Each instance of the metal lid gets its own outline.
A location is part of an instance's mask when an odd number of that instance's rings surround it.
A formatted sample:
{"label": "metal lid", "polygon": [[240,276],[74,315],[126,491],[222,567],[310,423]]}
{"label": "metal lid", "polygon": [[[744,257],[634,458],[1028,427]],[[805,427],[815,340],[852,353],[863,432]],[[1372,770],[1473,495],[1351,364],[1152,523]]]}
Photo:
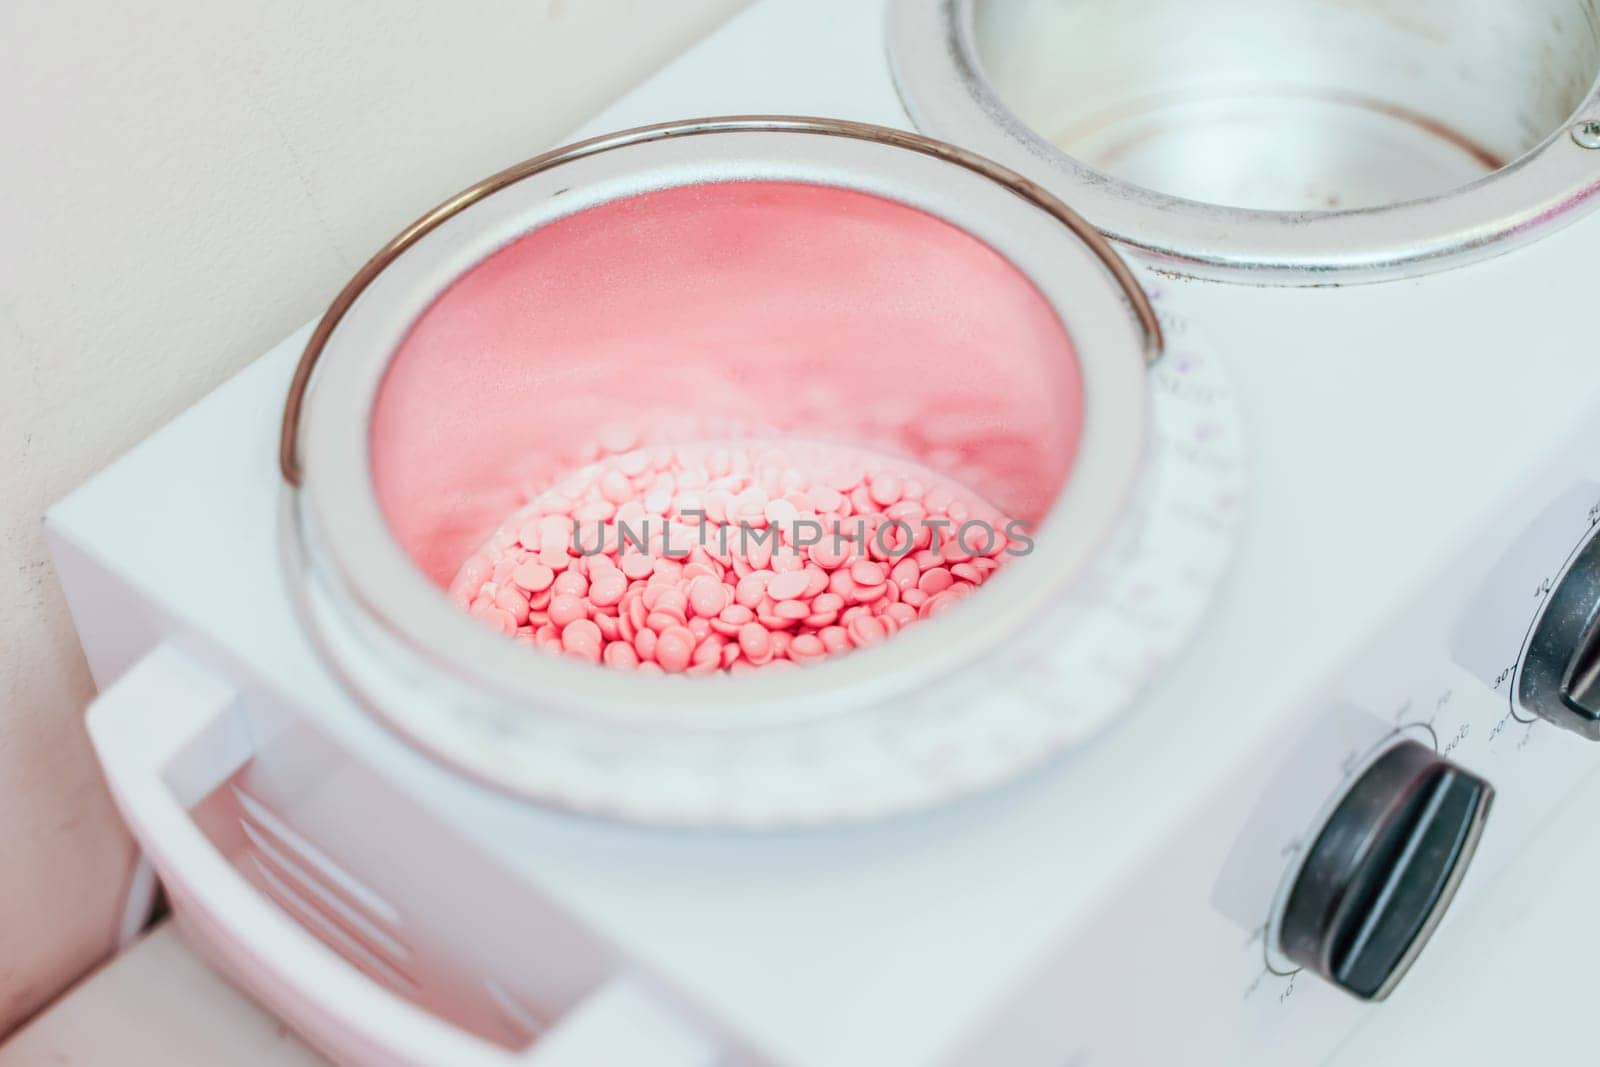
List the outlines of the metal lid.
{"label": "metal lid", "polygon": [[[1600,40],[1592,5],[1560,0],[1528,5],[1426,4],[1399,16],[1378,5],[1296,2],[1272,5],[986,3],[982,0],[895,0],[889,36],[894,74],[905,105],[918,127],[1012,166],[1070,201],[1102,231],[1179,274],[1264,285],[1344,284],[1399,278],[1464,264],[1521,245],[1595,207],[1600,194],[1600,80],[1594,67]],[[1283,160],[1285,136],[1309,153],[1326,152],[1359,181],[1389,139],[1407,139],[1394,157],[1428,171],[1428,154],[1455,153],[1458,166],[1396,177],[1389,196],[1346,209],[1330,194],[1326,210],[1270,210],[1215,202],[1194,174],[1213,164],[1264,184]],[[1464,85],[1497,101],[1494,152],[1405,101],[1410,93],[1471,123],[1484,110],[1462,96]],[[1206,93],[1227,91],[1232,111],[1211,115],[1234,132],[1204,146],[1177,147],[1172,140],[1205,135],[1177,128],[1179,117],[1218,103]],[[983,54],[987,27],[1053,85],[1023,92],[1011,84],[1025,75],[992,67],[1008,57]],[[1060,137],[1080,150],[1071,155],[1018,115],[1072,108],[1082,136]],[[1165,138],[1158,182],[1126,158]],[[1359,135],[1336,121],[1317,124],[1331,114],[1371,125]],[[1293,98],[1305,107],[1266,115],[1257,109]],[[1287,173],[1316,175],[1317,159],[1307,159]],[[1583,97],[1574,114],[1551,126],[1575,96]],[[1568,45],[1561,72],[1548,70],[1564,42]],[[1451,174],[1484,175],[1461,184],[1437,179]],[[1238,124],[1263,123],[1234,140]],[[1072,92],[1053,83],[1070,75]]]}

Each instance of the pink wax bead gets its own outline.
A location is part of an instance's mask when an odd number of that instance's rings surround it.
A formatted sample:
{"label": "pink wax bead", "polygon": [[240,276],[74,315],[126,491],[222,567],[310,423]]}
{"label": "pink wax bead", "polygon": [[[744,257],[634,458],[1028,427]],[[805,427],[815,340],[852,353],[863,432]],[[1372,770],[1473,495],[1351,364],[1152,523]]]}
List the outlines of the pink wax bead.
{"label": "pink wax bead", "polygon": [[754,607],[765,596],[768,580],[771,576],[771,572],[763,571],[755,571],[740,579],[735,590],[735,599],[738,604],[747,607]]}
{"label": "pink wax bead", "polygon": [[750,622],[739,629],[738,642],[744,655],[756,663],[764,662],[771,654],[771,636],[769,631],[757,622]]}
{"label": "pink wax bead", "polygon": [[657,598],[653,607],[653,611],[673,615],[681,621],[687,618],[688,602],[688,597],[682,590],[674,586],[666,589]]}
{"label": "pink wax bead", "polygon": [[692,654],[692,646],[690,641],[675,630],[662,635],[656,643],[654,659],[663,669],[671,673],[681,672],[689,665]]}
{"label": "pink wax bead", "polygon": [[627,589],[628,579],[620,572],[613,569],[597,576],[589,588],[589,597],[594,604],[604,607],[608,607],[617,604],[622,598]]}
{"label": "pink wax bead", "polygon": [[861,560],[852,565],[850,569],[850,579],[858,586],[879,586],[886,580],[886,571],[880,564],[867,560]]}
{"label": "pink wax bead", "polygon": [[678,625],[682,621],[678,615],[660,611],[653,611],[646,618],[647,627],[659,634]]}
{"label": "pink wax bead", "polygon": [[836,612],[843,609],[845,605],[844,598],[832,593],[822,593],[811,600],[811,607],[814,612]]}
{"label": "pink wax bead", "polygon": [[606,500],[615,505],[621,505],[630,499],[632,495],[632,488],[628,478],[620,469],[612,469],[603,476],[599,484],[600,491]]}
{"label": "pink wax bead", "polygon": [[513,586],[507,586],[498,591],[495,598],[495,606],[511,614],[517,625],[525,625],[529,616],[529,605],[527,597]]}
{"label": "pink wax bead", "polygon": [[885,635],[885,630],[878,620],[870,616],[856,618],[846,629],[852,643],[858,647],[863,647],[881,641]]}
{"label": "pink wax bead", "polygon": [[827,651],[831,653],[837,653],[842,652],[850,648],[850,641],[847,630],[843,626],[831,625],[819,630],[817,636],[823,643]]}
{"label": "pink wax bead", "polygon": [[848,549],[842,542],[835,546],[832,530],[825,532],[823,540],[808,547],[807,551],[809,559],[823,571],[834,571],[849,555]]}
{"label": "pink wax bead", "polygon": [[616,641],[606,644],[603,655],[603,662],[610,667],[621,668],[637,666],[640,662],[636,652],[627,642]]}
{"label": "pink wax bead", "polygon": [[601,523],[612,518],[615,511],[613,504],[605,499],[600,499],[587,502],[576,509],[573,516],[580,521],[585,530],[592,531],[597,523]]}
{"label": "pink wax bead", "polygon": [[585,576],[573,569],[569,569],[557,576],[551,588],[554,594],[558,596],[564,595],[573,596],[581,598],[586,595],[589,589],[589,584]]}
{"label": "pink wax bead", "polygon": [[696,615],[709,618],[720,614],[727,605],[725,587],[716,577],[706,574],[694,578],[689,589],[688,599],[691,607]]}
{"label": "pink wax bead", "polygon": [[550,587],[554,580],[555,574],[551,569],[536,561],[529,560],[516,567],[510,576],[513,583],[531,592],[540,592]]}
{"label": "pink wax bead", "polygon": [[774,550],[770,566],[773,572],[779,574],[786,574],[801,571],[805,565],[805,560],[791,549],[786,548],[779,550]]}
{"label": "pink wax bead", "polygon": [[941,553],[944,560],[948,563],[957,563],[972,559],[974,554],[959,536],[953,536],[941,544]]}
{"label": "pink wax bead", "polygon": [[759,539],[749,537],[748,559],[751,565],[757,569],[765,569],[770,566],[774,550],[773,538],[763,537]]}
{"label": "pink wax bead", "polygon": [[702,639],[701,635],[697,635],[692,629],[685,625],[678,623],[674,623],[664,627],[659,633],[662,638],[672,634],[693,649]]}
{"label": "pink wax bead", "polygon": [[892,505],[898,502],[901,498],[903,483],[900,477],[891,473],[881,473],[873,476],[869,482],[869,491],[871,499],[874,503],[885,506]]}
{"label": "pink wax bead", "polygon": [[791,658],[814,658],[826,655],[828,651],[821,639],[814,634],[803,634],[795,637],[790,643],[789,654]]}
{"label": "pink wax bead", "polygon": [[565,514],[543,516],[538,522],[543,547],[570,545],[574,528],[576,524],[573,517]]}
{"label": "pink wax bead", "polygon": [[808,583],[802,595],[806,598],[813,598],[825,592],[827,588],[829,576],[825,570],[813,564],[807,564],[804,571],[808,578]]}
{"label": "pink wax bead", "polygon": [[709,636],[693,649],[692,662],[697,665],[707,664],[720,666],[724,642],[715,637]]}
{"label": "pink wax bead", "polygon": [[885,616],[894,620],[898,625],[903,626],[917,619],[917,609],[906,603],[896,603],[888,606]]}
{"label": "pink wax bead", "polygon": [[891,587],[886,583],[881,582],[875,585],[857,586],[851,594],[851,599],[858,603],[870,603],[885,597]]}
{"label": "pink wax bead", "polygon": [[802,600],[784,600],[777,603],[771,612],[780,619],[793,620],[799,620],[807,618],[812,612],[810,606]]}
{"label": "pink wax bead", "polygon": [[649,556],[642,553],[634,552],[621,557],[620,568],[623,574],[630,579],[641,579],[649,577],[654,571],[654,560]]}
{"label": "pink wax bead", "polygon": [[552,598],[549,607],[550,622],[559,627],[564,627],[576,620],[584,618],[587,614],[586,606],[579,597],[567,593]]}
{"label": "pink wax bead", "polygon": [[791,502],[783,498],[769,500],[764,507],[764,514],[769,523],[784,526],[792,524],[797,516],[797,509]]}
{"label": "pink wax bead", "polygon": [[971,563],[956,563],[950,569],[952,576],[976,584],[983,580],[983,574]]}
{"label": "pink wax bead", "polygon": [[814,485],[806,492],[812,508],[819,513],[837,512],[843,503],[843,496],[835,489],[826,485]]}
{"label": "pink wax bead", "polygon": [[766,591],[769,596],[778,601],[791,600],[804,594],[810,583],[810,576],[804,570],[795,570],[775,575],[767,584]]}
{"label": "pink wax bead", "polygon": [[588,619],[578,619],[568,624],[563,628],[561,638],[563,647],[569,652],[592,661],[598,661],[601,655],[602,635],[597,625]]}
{"label": "pink wax bead", "polygon": [[673,494],[670,488],[661,487],[650,490],[643,499],[643,504],[645,511],[654,516],[660,516],[665,514],[671,506]]}
{"label": "pink wax bead", "polygon": [[930,513],[941,514],[946,511],[957,495],[955,489],[946,484],[934,484],[924,494],[922,500],[923,505]]}

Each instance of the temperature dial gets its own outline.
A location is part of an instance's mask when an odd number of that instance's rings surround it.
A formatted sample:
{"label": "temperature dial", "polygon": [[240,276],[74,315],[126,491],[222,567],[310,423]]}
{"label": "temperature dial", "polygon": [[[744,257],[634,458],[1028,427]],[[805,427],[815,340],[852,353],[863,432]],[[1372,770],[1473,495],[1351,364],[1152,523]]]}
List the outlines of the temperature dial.
{"label": "temperature dial", "polygon": [[1600,740],[1600,537],[1595,537],[1580,551],[1550,596],[1529,644],[1520,671],[1518,699],[1524,707],[1558,726],[1578,733],[1591,740]]}
{"label": "temperature dial", "polygon": [[1453,765],[1424,744],[1407,740],[1386,751],[1361,774],[1341,800],[1314,841],[1291,888],[1280,925],[1280,948],[1289,959],[1361,998],[1375,1001],[1388,995],[1418,955],[1448,906],[1476,846],[1494,792],[1487,782]]}

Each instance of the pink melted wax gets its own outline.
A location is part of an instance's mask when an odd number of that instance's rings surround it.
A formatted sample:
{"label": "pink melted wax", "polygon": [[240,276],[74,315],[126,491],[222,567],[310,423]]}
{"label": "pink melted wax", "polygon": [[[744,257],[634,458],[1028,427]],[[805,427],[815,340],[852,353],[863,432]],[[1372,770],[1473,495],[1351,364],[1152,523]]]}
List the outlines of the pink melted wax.
{"label": "pink melted wax", "polygon": [[[668,559],[647,544],[646,561],[603,552],[623,582],[599,558],[543,559],[549,539],[523,519],[576,524],[592,544],[592,523],[640,511],[691,526],[676,502],[683,493],[762,494],[761,520],[788,515],[886,520],[892,510],[991,516],[1001,534],[1011,519],[1037,523],[1069,477],[1082,425],[1082,388],[1073,345],[1050,303],[1013,264],[967,232],[916,208],[851,190],[789,182],[726,182],[666,189],[589,208],[526,234],[465,273],[420,316],[391,362],[371,416],[372,471],[379,501],[397,541],[431,579],[488,622],[532,642],[612,663],[640,662],[700,671],[799,661],[877,641],[921,616],[929,601],[956,602],[1009,557],[1003,545],[966,559],[932,558],[931,542],[905,558],[877,558],[869,549],[829,567],[792,539],[764,552]],[[672,536],[664,551],[699,548],[698,539]],[[759,582],[778,583],[778,596],[754,596]],[[738,470],[746,483],[712,487]],[[738,503],[733,518],[759,517]]]}
{"label": "pink melted wax", "polygon": [[449,595],[475,617],[524,643],[621,668],[704,674],[788,663],[805,665],[846,650],[876,644],[907,626],[957,605],[1009,558],[1031,548],[1026,524],[1011,520],[958,483],[915,464],[855,448],[788,440],[635,449],[588,466],[514,512],[456,574]]}

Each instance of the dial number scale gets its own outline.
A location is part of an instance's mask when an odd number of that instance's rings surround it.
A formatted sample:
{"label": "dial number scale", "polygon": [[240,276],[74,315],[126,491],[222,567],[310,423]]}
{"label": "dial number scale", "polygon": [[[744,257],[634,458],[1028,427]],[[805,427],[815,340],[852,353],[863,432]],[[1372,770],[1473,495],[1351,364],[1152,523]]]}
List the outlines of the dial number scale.
{"label": "dial number scale", "polygon": [[[1434,738],[1432,747],[1412,738],[1390,742],[1351,780],[1322,824],[1293,877],[1276,928],[1276,947],[1286,959],[1360,998],[1380,1001],[1394,988],[1425,945],[1452,899],[1480,838],[1495,792],[1486,781],[1447,759],[1468,728],[1464,723],[1457,738]],[[1600,535],[1600,504],[1589,509],[1585,533],[1557,570],[1558,577],[1539,584],[1540,610],[1530,625],[1515,669],[1496,681],[1507,688],[1512,713],[1519,721],[1536,722],[1517,713],[1519,709],[1592,740],[1600,739]]]}
{"label": "dial number scale", "polygon": [[[1560,580],[1544,588],[1543,609],[1531,628],[1518,672],[1514,699],[1526,710],[1590,740],[1600,740],[1600,536],[1589,536],[1574,551]],[[1600,504],[1589,513],[1590,531],[1600,522]]]}

